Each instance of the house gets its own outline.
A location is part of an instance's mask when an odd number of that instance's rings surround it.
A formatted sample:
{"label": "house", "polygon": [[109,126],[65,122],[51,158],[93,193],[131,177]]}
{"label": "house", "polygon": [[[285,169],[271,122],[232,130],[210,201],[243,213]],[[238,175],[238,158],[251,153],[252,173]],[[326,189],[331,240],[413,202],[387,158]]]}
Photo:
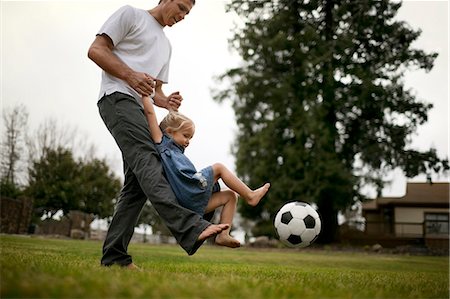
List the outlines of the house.
{"label": "house", "polygon": [[388,246],[414,244],[420,244],[436,248],[446,248],[448,251],[449,243],[449,183],[407,183],[406,194],[401,197],[385,197],[377,198],[371,201],[363,203],[362,210],[362,214],[366,221],[365,226],[365,234],[373,239],[378,238],[380,244],[384,246]]}

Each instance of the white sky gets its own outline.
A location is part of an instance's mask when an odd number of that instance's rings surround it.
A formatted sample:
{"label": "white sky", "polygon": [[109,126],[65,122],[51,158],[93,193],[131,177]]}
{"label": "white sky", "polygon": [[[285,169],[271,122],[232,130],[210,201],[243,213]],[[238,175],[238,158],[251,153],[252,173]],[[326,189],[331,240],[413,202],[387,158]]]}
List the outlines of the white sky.
{"label": "white sky", "polygon": [[[28,109],[30,130],[35,130],[45,119],[56,118],[61,126],[77,127],[79,132],[87,136],[96,145],[99,157],[107,157],[115,171],[121,175],[121,155],[115,143],[99,117],[96,105],[100,81],[100,69],[87,58],[87,51],[101,25],[115,10],[126,4],[145,9],[153,8],[159,0],[109,1],[1,1],[1,100],[2,110],[22,102]],[[234,113],[229,102],[218,104],[212,100],[210,89],[216,87],[213,78],[239,62],[239,57],[229,51],[228,43],[236,16],[225,13],[225,0],[197,0],[197,4],[184,21],[166,30],[173,47],[169,84],[163,88],[167,94],[177,90],[181,92],[185,100],[180,110],[192,118],[196,124],[196,135],[186,152],[198,169],[220,161],[234,170],[234,159],[229,152],[236,128]],[[449,136],[448,39],[448,1],[405,1],[397,18],[407,21],[414,29],[422,28],[423,34],[415,46],[428,51],[437,51],[440,55],[436,60],[434,69],[428,75],[419,70],[407,76],[406,84],[417,92],[417,97],[434,104],[428,123],[421,127],[414,138],[413,147],[423,149],[435,147],[441,157],[448,157]],[[400,196],[404,194],[406,180],[399,171],[389,177],[395,180],[393,186],[385,189],[385,196]],[[435,180],[449,180],[441,177]],[[165,114],[161,109],[160,116]],[[421,177],[414,180],[425,180]]]}

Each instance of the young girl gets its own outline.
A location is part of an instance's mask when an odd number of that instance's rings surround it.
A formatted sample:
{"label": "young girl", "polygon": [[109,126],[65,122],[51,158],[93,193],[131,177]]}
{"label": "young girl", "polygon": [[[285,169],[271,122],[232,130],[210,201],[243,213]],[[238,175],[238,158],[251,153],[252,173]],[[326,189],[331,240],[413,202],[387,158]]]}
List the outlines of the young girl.
{"label": "young girl", "polygon": [[[222,164],[216,163],[198,171],[189,159],[184,155],[184,151],[194,134],[195,128],[193,121],[180,113],[171,110],[159,126],[152,101],[150,97],[143,97],[142,99],[152,138],[160,154],[164,170],[168,181],[181,205],[196,212],[202,216],[213,211],[217,208],[223,206],[219,223],[230,224],[230,228],[224,230],[216,236],[215,242],[219,245],[235,248],[240,246],[240,242],[230,236],[231,225],[236,210],[237,194],[244,198],[249,205],[256,206],[269,189],[271,184],[267,183],[253,191]],[[230,190],[215,192],[218,179],[222,179],[225,184]]]}

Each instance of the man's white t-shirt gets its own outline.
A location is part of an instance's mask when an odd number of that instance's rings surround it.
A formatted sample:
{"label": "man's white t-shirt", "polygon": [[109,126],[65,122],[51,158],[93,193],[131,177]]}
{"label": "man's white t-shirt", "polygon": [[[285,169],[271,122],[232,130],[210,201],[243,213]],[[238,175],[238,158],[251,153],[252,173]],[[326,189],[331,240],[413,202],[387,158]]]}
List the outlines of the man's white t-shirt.
{"label": "man's white t-shirt", "polygon": [[[139,9],[127,5],[116,11],[105,23],[98,32],[97,35],[106,34],[111,38],[114,46],[113,53],[132,69],[139,72],[147,73],[151,76],[165,83],[168,83],[169,66],[171,55],[171,45],[164,32],[163,28],[147,10]],[[99,98],[113,93],[118,91],[132,96],[140,101],[141,95],[138,93],[124,81],[117,78],[103,71]]]}

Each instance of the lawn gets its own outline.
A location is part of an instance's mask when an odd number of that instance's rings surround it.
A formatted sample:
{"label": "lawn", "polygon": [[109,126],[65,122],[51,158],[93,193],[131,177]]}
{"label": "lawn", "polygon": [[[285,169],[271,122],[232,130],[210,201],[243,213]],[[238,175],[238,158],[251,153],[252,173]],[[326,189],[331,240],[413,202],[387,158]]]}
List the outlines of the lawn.
{"label": "lawn", "polygon": [[1,298],[278,298],[449,298],[449,257],[432,257],[333,252],[334,251],[262,250],[245,248],[231,249],[213,246],[204,246],[193,256],[189,257],[177,246],[155,246],[143,244],[132,244],[129,249],[136,263],[144,269],[140,272],[127,270],[116,267],[106,268],[98,266],[102,242],[68,240],[0,235],[1,251],[0,266]]}

